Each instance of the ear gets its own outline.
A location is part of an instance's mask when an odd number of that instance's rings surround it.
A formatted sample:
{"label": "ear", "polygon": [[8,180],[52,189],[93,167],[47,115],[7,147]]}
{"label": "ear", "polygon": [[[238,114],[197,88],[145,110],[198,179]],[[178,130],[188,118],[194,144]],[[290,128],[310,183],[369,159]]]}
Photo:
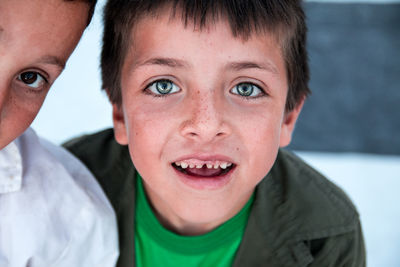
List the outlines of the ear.
{"label": "ear", "polygon": [[284,119],[281,126],[280,143],[280,147],[284,147],[290,144],[292,136],[295,126],[295,124],[303,106],[305,98],[303,98],[296,106],[294,109],[289,112],[288,112],[284,115]]}
{"label": "ear", "polygon": [[126,125],[123,112],[122,107],[121,105],[113,104],[112,106],[113,110],[112,114],[113,118],[114,132],[115,138],[118,143],[122,145],[127,145],[128,143],[128,138]]}

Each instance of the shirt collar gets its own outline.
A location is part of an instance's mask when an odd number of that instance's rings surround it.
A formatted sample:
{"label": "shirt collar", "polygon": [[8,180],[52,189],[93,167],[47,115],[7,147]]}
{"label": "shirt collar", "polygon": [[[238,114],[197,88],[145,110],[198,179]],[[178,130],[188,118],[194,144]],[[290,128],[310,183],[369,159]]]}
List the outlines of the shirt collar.
{"label": "shirt collar", "polygon": [[0,151],[0,194],[15,192],[20,190],[22,185],[22,158],[18,147],[15,141],[14,141],[8,145]]}

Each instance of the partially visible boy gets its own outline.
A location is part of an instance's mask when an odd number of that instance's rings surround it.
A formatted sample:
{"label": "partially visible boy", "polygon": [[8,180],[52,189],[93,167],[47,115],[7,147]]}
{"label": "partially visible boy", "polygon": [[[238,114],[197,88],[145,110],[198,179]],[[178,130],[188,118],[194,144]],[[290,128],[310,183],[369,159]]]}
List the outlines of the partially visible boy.
{"label": "partially visible boy", "polygon": [[50,87],[63,70],[67,60],[74,49],[92,16],[96,0],[0,0],[0,267],[32,267],[59,266],[72,267],[115,266],[118,255],[117,228],[114,212],[106,197],[95,179],[79,160],[64,149],[38,138],[32,129],[28,128],[38,112]]}
{"label": "partially visible boy", "polygon": [[305,47],[306,29],[300,0],[273,1],[269,0],[149,1],[110,0],[105,9],[105,26],[102,56],[103,87],[107,92],[113,105],[114,131],[110,130],[72,141],[67,145],[71,151],[84,161],[99,180],[116,210],[119,221],[121,255],[117,266],[335,266],[365,266],[365,252],[359,217],[353,205],[343,192],[291,153],[279,149],[289,144],[295,123],[308,93],[308,67]]}

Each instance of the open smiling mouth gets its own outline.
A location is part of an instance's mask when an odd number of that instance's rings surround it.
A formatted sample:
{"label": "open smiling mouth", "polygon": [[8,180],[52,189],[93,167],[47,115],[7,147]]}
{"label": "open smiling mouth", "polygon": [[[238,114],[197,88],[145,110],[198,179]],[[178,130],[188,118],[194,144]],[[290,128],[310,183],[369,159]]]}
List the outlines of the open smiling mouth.
{"label": "open smiling mouth", "polygon": [[227,162],[207,163],[193,164],[189,164],[185,162],[175,162],[171,164],[175,169],[184,174],[195,177],[204,178],[215,178],[220,177],[225,175],[235,168],[235,164]]}

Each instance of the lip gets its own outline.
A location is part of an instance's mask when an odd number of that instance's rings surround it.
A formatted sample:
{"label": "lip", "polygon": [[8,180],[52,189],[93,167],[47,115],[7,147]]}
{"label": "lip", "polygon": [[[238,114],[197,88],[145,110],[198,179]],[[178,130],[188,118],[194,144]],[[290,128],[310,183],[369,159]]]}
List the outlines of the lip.
{"label": "lip", "polygon": [[236,165],[227,173],[219,176],[210,178],[210,177],[204,178],[206,177],[194,176],[185,174],[176,169],[171,165],[170,164],[171,167],[177,175],[178,179],[185,185],[193,189],[198,190],[217,190],[221,189],[227,185],[232,179],[233,178],[233,174],[236,170]]}
{"label": "lip", "polygon": [[189,155],[183,156],[171,162],[171,164],[175,162],[183,161],[187,160],[191,160],[205,162],[213,162],[217,161],[228,162],[235,164],[236,165],[238,164],[231,158],[223,155],[213,154],[193,154]]}

